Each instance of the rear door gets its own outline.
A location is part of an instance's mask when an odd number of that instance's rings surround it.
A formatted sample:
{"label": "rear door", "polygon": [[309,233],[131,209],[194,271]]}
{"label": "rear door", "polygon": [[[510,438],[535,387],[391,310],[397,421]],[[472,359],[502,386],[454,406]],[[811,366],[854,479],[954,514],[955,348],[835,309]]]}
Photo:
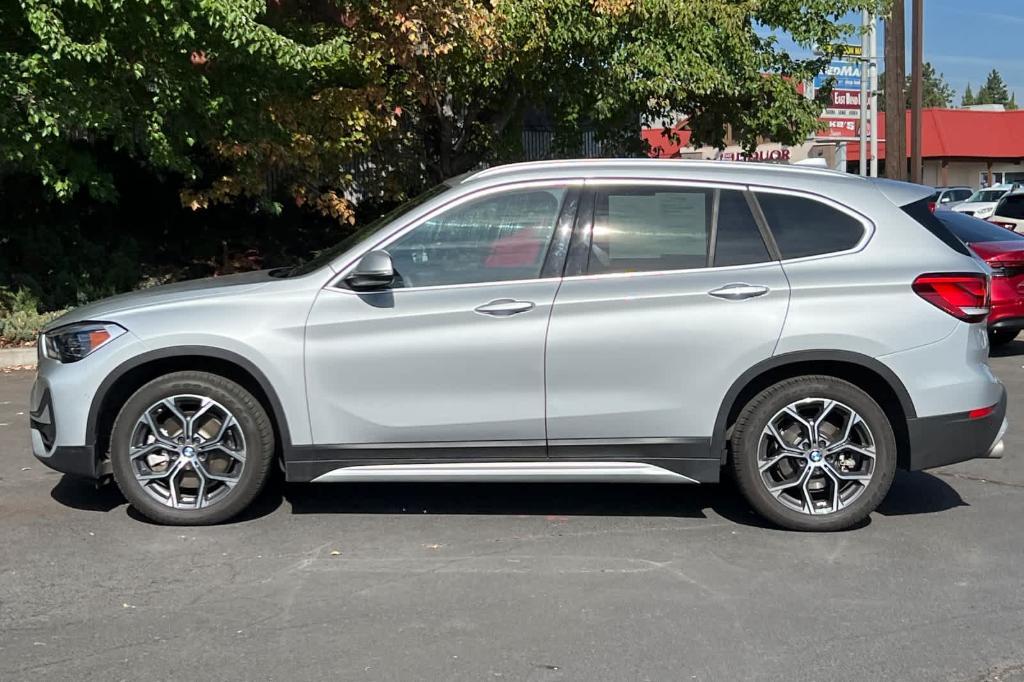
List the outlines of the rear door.
{"label": "rear door", "polygon": [[718,409],[730,385],[744,370],[771,356],[782,330],[789,294],[788,283],[778,261],[772,257],[755,219],[744,187],[644,181],[591,181],[583,203],[564,277],[552,311],[546,351],[548,453],[553,457],[707,458],[717,475],[717,456],[709,456],[709,443]]}

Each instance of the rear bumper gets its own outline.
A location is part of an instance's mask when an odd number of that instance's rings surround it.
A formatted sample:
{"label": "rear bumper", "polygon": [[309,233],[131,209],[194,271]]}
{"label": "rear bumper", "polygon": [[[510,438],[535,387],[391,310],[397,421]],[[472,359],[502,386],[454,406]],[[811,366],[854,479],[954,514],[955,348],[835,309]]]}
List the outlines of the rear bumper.
{"label": "rear bumper", "polygon": [[912,419],[908,420],[910,447],[909,470],[929,469],[981,457],[999,457],[1002,453],[1002,439],[1007,427],[1005,417],[1007,402],[1006,392],[1003,388],[1000,399],[992,413],[982,418],[970,419],[967,412]]}

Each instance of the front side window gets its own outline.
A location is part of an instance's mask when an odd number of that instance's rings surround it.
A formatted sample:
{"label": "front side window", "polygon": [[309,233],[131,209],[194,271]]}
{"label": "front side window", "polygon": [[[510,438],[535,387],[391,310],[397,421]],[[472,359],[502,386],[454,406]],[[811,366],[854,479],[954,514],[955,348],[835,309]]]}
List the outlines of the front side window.
{"label": "front side window", "polygon": [[392,259],[396,275],[396,287],[421,287],[532,279],[539,276],[555,227],[565,190],[561,187],[510,191],[473,200],[444,212],[424,222],[385,247]]}
{"label": "front side window", "polygon": [[856,246],[864,235],[864,227],[860,221],[846,213],[816,200],[792,195],[763,192],[758,192],[756,196],[783,259],[790,259],[845,251]]}

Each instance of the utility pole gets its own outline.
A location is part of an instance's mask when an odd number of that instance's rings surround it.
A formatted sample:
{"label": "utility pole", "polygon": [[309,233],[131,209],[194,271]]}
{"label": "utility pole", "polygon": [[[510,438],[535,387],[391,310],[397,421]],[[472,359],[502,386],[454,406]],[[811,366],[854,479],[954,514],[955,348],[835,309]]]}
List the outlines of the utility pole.
{"label": "utility pole", "polygon": [[867,10],[862,10],[861,54],[858,59],[860,76],[860,97],[859,106],[860,110],[859,123],[859,173],[862,177],[868,175],[868,160],[867,156],[868,150],[867,140],[868,116],[868,71],[866,58],[869,53],[867,28],[869,16]]}
{"label": "utility pole", "polygon": [[870,120],[871,148],[870,177],[878,177],[879,132],[878,125],[878,51],[877,28],[877,18],[874,13],[869,14],[870,24],[868,36],[869,50],[867,66],[869,71],[868,82],[870,90]]}
{"label": "utility pole", "polygon": [[923,65],[923,0],[913,0],[912,55],[911,152],[911,182],[921,183],[923,171],[922,164],[922,115],[923,93],[922,71]]}
{"label": "utility pole", "polygon": [[907,177],[905,65],[906,61],[905,38],[905,19],[904,2],[893,2],[890,16],[885,22],[885,82],[884,87],[887,106],[887,112],[885,128],[886,152],[885,176],[891,179],[905,181]]}

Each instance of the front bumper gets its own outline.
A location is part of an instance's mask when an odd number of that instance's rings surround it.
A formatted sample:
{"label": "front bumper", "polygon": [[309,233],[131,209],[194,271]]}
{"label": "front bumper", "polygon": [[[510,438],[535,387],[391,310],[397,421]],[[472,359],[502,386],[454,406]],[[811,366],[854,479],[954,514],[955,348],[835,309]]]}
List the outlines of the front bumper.
{"label": "front bumper", "polygon": [[39,392],[33,401],[35,404],[30,412],[30,430],[32,451],[34,456],[45,465],[60,472],[92,479],[99,479],[109,473],[109,467],[100,462],[96,454],[94,446],[62,446],[56,444],[57,424],[50,389],[38,383],[34,393]]}
{"label": "front bumper", "polygon": [[992,413],[982,418],[971,419],[967,412],[912,419],[908,420],[910,447],[909,470],[915,470],[934,468],[972,459],[987,457],[998,457],[1002,455],[1002,438],[1007,428],[1006,416],[1007,398],[1004,387],[999,401]]}

